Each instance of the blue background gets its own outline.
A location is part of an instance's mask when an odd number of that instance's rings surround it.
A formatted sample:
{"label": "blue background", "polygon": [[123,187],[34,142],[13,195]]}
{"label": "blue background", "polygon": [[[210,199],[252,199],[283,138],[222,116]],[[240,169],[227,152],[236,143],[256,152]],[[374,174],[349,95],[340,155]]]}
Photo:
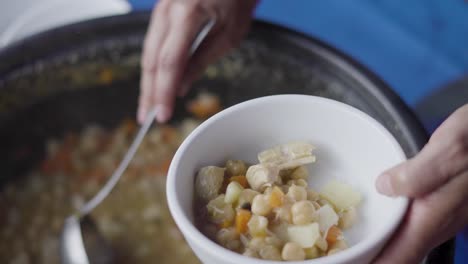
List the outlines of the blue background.
{"label": "blue background", "polygon": [[[292,1],[278,0],[262,0],[255,13],[255,17],[283,25],[304,33],[318,37],[348,54],[372,70],[385,81],[413,108],[425,97],[448,83],[468,74],[468,4],[462,0],[359,0],[350,1],[336,0],[296,0]],[[468,230],[457,236],[457,245],[456,264],[468,263]],[[135,10],[146,10],[153,7],[155,0],[129,0]],[[430,130],[438,125],[437,118],[422,120]],[[450,102],[434,102],[439,108],[442,103],[451,110]],[[463,101],[468,102],[468,97]]]}

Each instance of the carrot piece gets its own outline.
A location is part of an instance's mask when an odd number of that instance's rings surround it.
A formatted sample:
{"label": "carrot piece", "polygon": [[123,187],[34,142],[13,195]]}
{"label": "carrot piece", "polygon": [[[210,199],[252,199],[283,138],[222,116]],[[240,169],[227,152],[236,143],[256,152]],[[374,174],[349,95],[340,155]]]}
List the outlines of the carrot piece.
{"label": "carrot piece", "polygon": [[215,95],[206,93],[202,93],[198,95],[198,96],[195,100],[188,103],[187,106],[187,110],[191,113],[196,117],[200,119],[204,119],[209,117],[213,115],[221,110],[221,105],[220,98]]}
{"label": "carrot piece", "polygon": [[176,140],[178,136],[178,132],[177,129],[169,125],[163,125],[165,126],[161,126],[161,138],[164,143],[172,143]]}
{"label": "carrot piece", "polygon": [[331,245],[337,242],[338,241],[343,239],[343,234],[341,230],[341,229],[334,225],[328,229],[326,236],[326,241]]}
{"label": "carrot piece", "polygon": [[239,234],[247,232],[248,227],[247,225],[252,215],[252,214],[249,210],[243,209],[241,209],[237,211],[235,220],[236,230]]}
{"label": "carrot piece", "polygon": [[151,176],[158,175],[165,176],[167,173],[172,160],[172,157],[170,157],[157,164],[149,164],[144,167],[144,173]]}
{"label": "carrot piece", "polygon": [[167,174],[171,163],[172,161],[172,157],[170,157],[161,162],[159,169],[163,174]]}
{"label": "carrot piece", "polygon": [[121,122],[119,129],[122,129],[127,136],[129,136],[135,133],[138,127],[135,121],[131,119],[126,119]]}
{"label": "carrot piece", "polygon": [[41,165],[41,170],[45,173],[52,173],[59,172],[59,171],[67,173],[71,173],[73,169],[71,157],[71,150],[69,150],[67,146],[63,146],[58,150],[56,154],[48,159],[43,161]]}
{"label": "carrot piece", "polygon": [[99,72],[99,82],[102,84],[109,84],[113,81],[114,77],[114,74],[112,70],[113,69],[105,68]]}
{"label": "carrot piece", "polygon": [[98,141],[97,144],[97,148],[98,152],[102,152],[106,151],[108,147],[112,141],[111,137],[107,134],[103,134],[105,135],[100,136]]}
{"label": "carrot piece", "polygon": [[240,184],[242,187],[246,188],[250,187],[249,186],[246,176],[242,175],[237,175],[239,176],[233,176],[229,178],[229,182],[233,182],[234,181]]}
{"label": "carrot piece", "polygon": [[283,204],[283,200],[284,194],[281,189],[277,186],[274,186],[269,196],[269,203],[272,208],[274,208],[281,207]]}
{"label": "carrot piece", "polygon": [[110,175],[104,169],[100,168],[95,168],[90,170],[88,175],[89,179],[93,179],[97,180],[97,182],[101,183]]}
{"label": "carrot piece", "polygon": [[220,228],[227,228],[231,226],[232,224],[232,222],[228,220],[223,221],[220,225]]}
{"label": "carrot piece", "polygon": [[149,176],[153,176],[158,174],[160,173],[160,169],[158,165],[156,164],[149,164],[145,166],[143,170],[145,174]]}

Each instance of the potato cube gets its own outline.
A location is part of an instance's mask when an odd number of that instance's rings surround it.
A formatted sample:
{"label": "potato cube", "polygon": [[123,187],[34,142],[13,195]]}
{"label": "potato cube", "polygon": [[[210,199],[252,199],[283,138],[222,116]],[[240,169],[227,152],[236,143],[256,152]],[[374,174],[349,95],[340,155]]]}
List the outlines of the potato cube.
{"label": "potato cube", "polygon": [[298,244],[303,248],[309,248],[313,246],[318,238],[320,237],[319,225],[316,223],[309,223],[311,224],[303,225],[297,225],[289,226],[288,229],[288,235],[289,241],[294,242]]}
{"label": "potato cube", "polygon": [[324,186],[320,193],[320,195],[331,203],[332,203],[335,208],[339,211],[343,211],[351,207],[356,207],[360,202],[362,198],[360,193],[354,190],[350,185],[334,180]]}
{"label": "potato cube", "polygon": [[196,194],[202,201],[206,202],[213,199],[218,195],[223,183],[224,179],[224,175],[225,169],[220,167],[212,166],[208,166],[200,169],[196,177],[195,182],[195,190]]}

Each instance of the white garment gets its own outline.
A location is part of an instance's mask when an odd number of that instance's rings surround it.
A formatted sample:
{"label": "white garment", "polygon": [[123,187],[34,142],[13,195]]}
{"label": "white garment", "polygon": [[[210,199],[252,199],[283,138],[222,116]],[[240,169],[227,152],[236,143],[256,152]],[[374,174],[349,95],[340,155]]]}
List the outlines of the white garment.
{"label": "white garment", "polygon": [[27,0],[0,0],[0,48],[1,48],[15,41],[25,37],[45,30],[64,25],[89,19],[126,13],[130,11],[131,7],[125,0]]}

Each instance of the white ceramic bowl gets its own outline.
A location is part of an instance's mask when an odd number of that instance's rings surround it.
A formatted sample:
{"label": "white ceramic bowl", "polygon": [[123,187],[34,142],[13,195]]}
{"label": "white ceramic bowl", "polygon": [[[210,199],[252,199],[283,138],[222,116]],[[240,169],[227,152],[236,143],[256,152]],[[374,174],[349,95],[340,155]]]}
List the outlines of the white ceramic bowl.
{"label": "white ceramic bowl", "polygon": [[258,162],[256,158],[257,153],[278,144],[299,140],[306,140],[316,146],[317,162],[309,166],[311,174],[310,184],[318,189],[330,179],[340,179],[350,184],[363,194],[363,202],[358,209],[360,218],[357,224],[344,234],[351,248],[334,255],[295,263],[339,264],[348,263],[368,264],[379,252],[397,227],[407,208],[408,200],[404,198],[389,198],[379,194],[375,188],[376,177],[385,169],[405,160],[405,156],[399,144],[389,132],[378,122],[366,114],[348,105],[335,101],[318,97],[302,95],[277,95],[247,101],[226,109],[207,120],[190,134],[177,151],[169,170],[167,185],[168,204],[173,217],[190,246],[203,263],[222,264],[285,263],[249,258],[225,249],[203,235],[194,225],[194,214],[192,205],[194,178],[198,169],[207,165],[222,165],[228,158],[241,159],[253,163]]}

